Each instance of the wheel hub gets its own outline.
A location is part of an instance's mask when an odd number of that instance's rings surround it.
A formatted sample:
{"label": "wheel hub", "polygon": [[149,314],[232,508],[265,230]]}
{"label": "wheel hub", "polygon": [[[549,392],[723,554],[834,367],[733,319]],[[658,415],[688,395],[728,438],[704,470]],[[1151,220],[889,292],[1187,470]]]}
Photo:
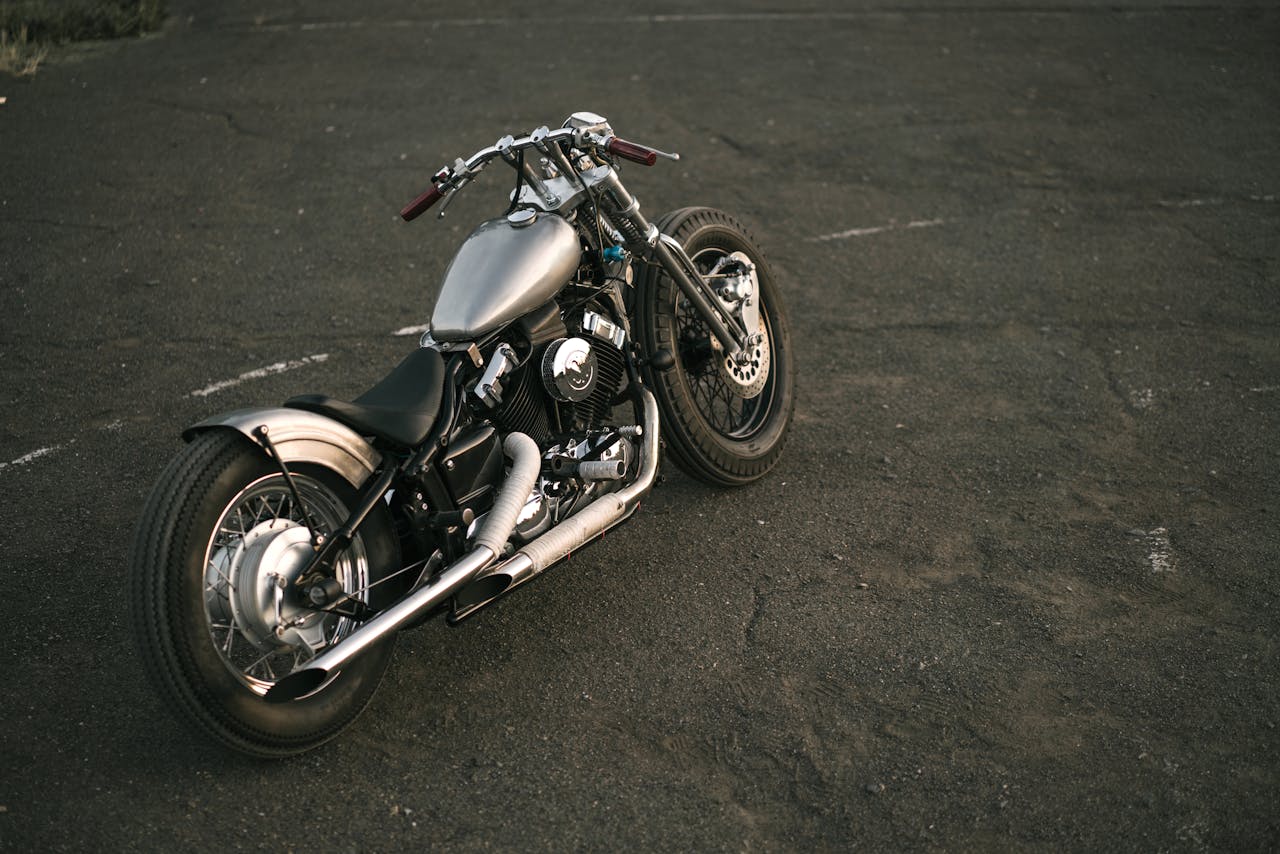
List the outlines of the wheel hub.
{"label": "wheel hub", "polygon": [[[210,562],[210,574],[230,580],[232,591],[228,599],[213,596],[208,603],[225,611],[229,603],[231,613],[224,615],[233,619],[245,640],[262,650],[302,647],[313,652],[324,644],[324,621],[329,615],[303,607],[293,585],[313,554],[310,531],[295,521],[274,520],[256,525],[230,550],[224,550]],[[208,585],[216,587],[215,579]]]}

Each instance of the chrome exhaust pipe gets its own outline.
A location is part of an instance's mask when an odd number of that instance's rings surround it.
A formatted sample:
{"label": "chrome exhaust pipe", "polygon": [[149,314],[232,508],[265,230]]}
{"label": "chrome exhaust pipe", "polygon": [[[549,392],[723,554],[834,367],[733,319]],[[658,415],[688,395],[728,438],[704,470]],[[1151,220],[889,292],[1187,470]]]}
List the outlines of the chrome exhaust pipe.
{"label": "chrome exhaust pipe", "polygon": [[449,618],[451,623],[457,623],[512,589],[530,580],[569,554],[623,521],[631,515],[656,481],[659,458],[659,417],[656,401],[647,389],[640,388],[644,411],[642,460],[639,474],[634,482],[619,491],[602,495],[581,511],[565,520],[525,546],[503,563],[483,570],[458,594],[460,608]]}
{"label": "chrome exhaust pipe", "polygon": [[444,601],[472,580],[494,560],[513,531],[520,511],[534,488],[541,466],[541,453],[534,441],[523,433],[512,433],[505,439],[504,448],[513,461],[512,470],[503,485],[472,550],[451,565],[429,583],[362,625],[353,633],[297,670],[277,681],[263,696],[268,702],[287,702],[306,695],[320,687],[347,662]]}

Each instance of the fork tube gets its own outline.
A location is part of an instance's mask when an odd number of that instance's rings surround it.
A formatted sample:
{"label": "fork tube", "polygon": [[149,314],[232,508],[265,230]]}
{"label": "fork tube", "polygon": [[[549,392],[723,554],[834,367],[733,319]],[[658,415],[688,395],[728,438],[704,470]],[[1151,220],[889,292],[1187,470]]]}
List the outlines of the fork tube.
{"label": "fork tube", "polygon": [[723,321],[720,314],[711,303],[704,292],[705,282],[695,282],[671,249],[660,237],[654,247],[654,253],[665,270],[669,274],[692,304],[698,313],[707,323],[716,338],[729,356],[736,356],[741,350],[741,346],[734,332]]}
{"label": "fork tube", "polygon": [[653,254],[707,324],[727,355],[732,357],[741,352],[745,337],[725,323],[709,297],[709,287],[700,276],[694,277],[684,262],[691,268],[693,263],[679,257],[666,243],[662,234],[640,214],[638,201],[623,186],[615,171],[601,182],[608,215],[631,243],[652,248]]}

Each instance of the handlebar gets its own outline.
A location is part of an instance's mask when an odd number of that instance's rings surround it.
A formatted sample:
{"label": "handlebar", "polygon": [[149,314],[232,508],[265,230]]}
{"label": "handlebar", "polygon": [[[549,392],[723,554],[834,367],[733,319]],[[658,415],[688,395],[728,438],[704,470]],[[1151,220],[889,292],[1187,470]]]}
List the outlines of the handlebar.
{"label": "handlebar", "polygon": [[407,222],[414,220],[445,196],[434,183],[430,188],[404,207],[400,213],[401,218]]}
{"label": "handlebar", "polygon": [[435,176],[433,186],[421,194],[401,210],[400,215],[405,222],[412,221],[443,198],[447,198],[476,176],[491,161],[500,157],[514,166],[517,153],[532,148],[549,154],[552,147],[568,141],[573,147],[591,151],[604,151],[613,156],[646,166],[654,166],[659,156],[674,160],[679,160],[679,154],[669,154],[642,145],[617,138],[605,122],[601,119],[599,124],[579,127],[563,127],[552,131],[544,127],[520,138],[505,136],[495,145],[481,149],[466,160],[459,159],[450,167],[445,167]]}
{"label": "handlebar", "polygon": [[616,137],[610,137],[605,146],[610,153],[627,160],[647,166],[655,165],[658,155],[656,151],[643,146],[620,139]]}

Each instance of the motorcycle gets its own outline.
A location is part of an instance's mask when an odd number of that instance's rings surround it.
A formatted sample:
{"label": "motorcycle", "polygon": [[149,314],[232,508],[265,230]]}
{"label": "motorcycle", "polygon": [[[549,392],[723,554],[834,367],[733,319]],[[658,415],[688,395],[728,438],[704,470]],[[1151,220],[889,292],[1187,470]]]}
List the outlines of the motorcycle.
{"label": "motorcycle", "polygon": [[278,407],[241,410],[203,420],[182,433],[187,444],[161,474],[143,511],[131,558],[130,597],[135,638],[152,684],[177,716],[229,747],[254,756],[281,757],[310,750],[338,734],[364,710],[389,664],[398,632],[440,616],[455,625],[629,518],[655,483],[662,447],[689,474],[712,485],[738,486],[761,478],[779,459],[794,409],[794,367],[786,314],[770,268],[755,242],[731,215],[705,207],[681,208],[650,222],[620,179],[620,161],[648,166],[680,156],[623,140],[600,115],[579,111],[554,131],[545,126],[519,138],[510,135],[436,173],[429,188],[400,212],[407,222],[441,202],[439,213],[493,161],[516,171],[506,214],[482,223],[465,238],[447,269],[421,345],[364,394],[348,402],[319,394],[298,395]]}

